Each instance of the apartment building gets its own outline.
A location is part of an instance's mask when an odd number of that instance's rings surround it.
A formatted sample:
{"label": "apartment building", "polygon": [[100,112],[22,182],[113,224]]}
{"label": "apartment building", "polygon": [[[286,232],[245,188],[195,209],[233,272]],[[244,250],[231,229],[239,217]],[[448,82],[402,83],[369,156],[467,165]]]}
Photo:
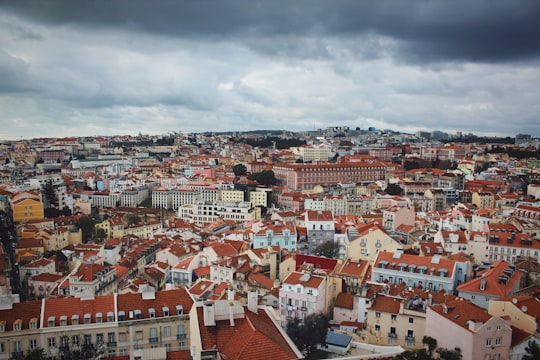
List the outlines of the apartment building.
{"label": "apartment building", "polygon": [[482,308],[467,300],[457,299],[433,306],[427,307],[425,333],[437,340],[437,346],[442,348],[453,349],[457,347],[461,348],[462,360],[491,359],[509,359],[512,340],[511,320],[506,316],[502,317],[490,315]]}
{"label": "apartment building", "polygon": [[282,249],[286,249],[290,251],[297,251],[298,236],[295,225],[291,223],[283,223],[275,221],[266,224],[266,226],[253,235],[253,242],[252,240],[253,249],[267,248],[271,246],[278,246]]}
{"label": "apartment building", "polygon": [[0,349],[5,349],[0,354],[0,359],[16,358],[33,349],[42,348],[49,358],[96,358],[110,356],[128,356],[132,359],[141,358],[164,358],[167,351],[189,349],[192,340],[191,335],[195,333],[195,338],[199,337],[197,322],[189,319],[196,319],[196,314],[192,299],[184,288],[157,292],[147,289],[141,293],[77,298],[78,297],[53,298],[14,304],[8,309],[0,310]]}
{"label": "apartment building", "polygon": [[279,306],[282,322],[282,326],[285,326],[287,321],[293,318],[304,319],[307,315],[324,312],[326,300],[326,279],[324,276],[316,275],[306,272],[293,271],[283,280],[282,285],[279,291]]}
{"label": "apartment building", "polygon": [[459,296],[471,301],[474,304],[484,309],[487,309],[490,301],[511,296],[521,288],[525,277],[525,273],[515,269],[515,267],[504,261],[500,260],[492,264],[486,265],[478,272],[476,277],[465,283],[461,284],[456,288]]}
{"label": "apartment building", "polygon": [[399,284],[403,283],[411,287],[416,287],[420,285],[428,289],[435,291],[443,290],[448,293],[453,293],[458,284],[465,282],[470,276],[471,267],[468,261],[462,262],[445,258],[439,255],[435,255],[431,257],[405,254],[399,250],[395,252],[379,252],[372,269],[372,280],[380,283]]}
{"label": "apartment building", "polygon": [[302,250],[307,251],[308,254],[312,254],[315,249],[320,245],[328,241],[334,241],[335,225],[332,212],[328,211],[321,211],[307,210],[305,213],[304,224],[307,231],[307,247],[299,249]]}
{"label": "apartment building", "polygon": [[310,189],[318,185],[337,185],[341,183],[384,180],[386,175],[386,166],[380,163],[353,162],[349,163],[342,163],[336,164],[332,163],[312,164],[279,164],[274,166],[273,169],[275,176],[287,189],[295,191],[298,190]]}

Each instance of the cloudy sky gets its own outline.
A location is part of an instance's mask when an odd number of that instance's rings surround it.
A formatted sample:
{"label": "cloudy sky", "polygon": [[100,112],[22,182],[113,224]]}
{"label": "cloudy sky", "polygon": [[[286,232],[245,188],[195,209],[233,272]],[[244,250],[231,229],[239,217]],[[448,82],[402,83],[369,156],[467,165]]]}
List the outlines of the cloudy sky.
{"label": "cloudy sky", "polygon": [[540,1],[500,0],[394,0],[265,0],[154,0],[18,0],[0,2],[0,139],[127,134],[165,134],[171,131],[192,132],[235,130],[278,129],[301,131],[337,126],[388,129],[410,132],[438,130],[486,135],[513,136],[521,132],[540,137]]}

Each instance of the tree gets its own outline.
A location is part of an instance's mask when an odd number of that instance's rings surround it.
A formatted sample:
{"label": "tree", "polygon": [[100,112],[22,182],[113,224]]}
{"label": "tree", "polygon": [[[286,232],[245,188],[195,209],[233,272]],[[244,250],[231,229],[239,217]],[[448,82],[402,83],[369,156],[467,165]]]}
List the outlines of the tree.
{"label": "tree", "polygon": [[82,233],[82,236],[83,240],[90,241],[93,233],[95,223],[91,218],[87,216],[82,216],[75,224],[75,226],[80,229],[81,229]]}
{"label": "tree", "polygon": [[321,244],[314,250],[314,254],[315,254],[319,256],[324,256],[330,258],[337,258],[339,255],[339,245],[335,242],[332,239]]}
{"label": "tree", "polygon": [[56,208],[58,205],[58,199],[52,180],[48,180],[43,184],[42,189],[42,193],[46,200],[46,207],[49,208]]}
{"label": "tree", "polygon": [[295,318],[287,322],[286,329],[287,333],[291,339],[302,352],[306,355],[306,359],[312,359],[317,350],[317,345],[325,344],[329,317],[322,313],[317,313],[306,316],[303,322],[299,319]]}
{"label": "tree", "polygon": [[435,338],[428,336],[424,336],[422,340],[422,342],[427,349],[429,357],[430,355],[430,358],[434,350],[435,350],[437,346],[437,341]]}
{"label": "tree", "polygon": [[104,242],[108,237],[107,232],[102,228],[94,228],[94,230],[92,238],[93,242],[100,243]]}
{"label": "tree", "polygon": [[530,340],[532,341],[529,341],[527,346],[525,349],[526,355],[522,356],[522,360],[529,360],[540,359],[540,347],[536,341],[534,340]]}
{"label": "tree", "polygon": [[385,192],[390,195],[399,195],[403,194],[403,190],[399,185],[392,183],[386,187]]}
{"label": "tree", "polygon": [[249,180],[253,180],[258,182],[259,184],[267,186],[275,185],[277,182],[277,180],[273,171],[271,170],[263,170],[263,171],[255,173],[250,174],[248,177]]}
{"label": "tree", "polygon": [[462,358],[461,348],[457,347],[452,350],[441,348],[440,348],[435,351],[439,354],[439,358],[442,360],[461,360]]}
{"label": "tree", "polygon": [[417,350],[407,350],[396,356],[396,360],[431,360],[431,358],[428,354],[426,350],[427,349],[419,349]]}
{"label": "tree", "polygon": [[43,360],[47,359],[44,349],[40,348],[36,348],[32,350],[30,350],[24,355],[23,359],[26,360]]}
{"label": "tree", "polygon": [[245,165],[240,163],[235,165],[234,165],[232,169],[236,177],[237,177],[248,174],[247,173],[247,169]]}

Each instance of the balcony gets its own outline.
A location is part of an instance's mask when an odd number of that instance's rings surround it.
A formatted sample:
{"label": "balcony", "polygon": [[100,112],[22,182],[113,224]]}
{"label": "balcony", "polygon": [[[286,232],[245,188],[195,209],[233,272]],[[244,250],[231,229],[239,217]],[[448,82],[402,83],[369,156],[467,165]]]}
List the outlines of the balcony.
{"label": "balcony", "polygon": [[179,339],[186,339],[187,335],[184,333],[182,334],[177,334],[176,338]]}
{"label": "balcony", "polygon": [[413,336],[407,336],[405,337],[406,341],[413,342],[415,341],[415,337]]}
{"label": "balcony", "polygon": [[307,310],[307,307],[301,307],[301,311],[306,312],[307,312],[308,308]]}
{"label": "balcony", "polygon": [[107,342],[107,347],[115,347],[117,346],[117,342],[115,341],[109,341],[111,342]]}
{"label": "balcony", "polygon": [[150,342],[148,343],[156,343],[160,340],[159,339],[158,337],[150,337],[148,341]]}
{"label": "balcony", "polygon": [[392,332],[388,334],[389,339],[390,338],[397,339],[397,335],[396,333],[392,333]]}
{"label": "balcony", "polygon": [[22,358],[24,356],[24,352],[22,351],[15,351],[13,352],[12,353],[12,358],[16,359],[18,358]]}

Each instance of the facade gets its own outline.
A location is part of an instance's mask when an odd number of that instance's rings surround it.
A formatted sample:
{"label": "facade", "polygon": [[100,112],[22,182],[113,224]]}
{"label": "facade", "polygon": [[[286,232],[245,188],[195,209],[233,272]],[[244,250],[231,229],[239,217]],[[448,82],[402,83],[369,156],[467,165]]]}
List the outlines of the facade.
{"label": "facade", "polygon": [[402,244],[390,236],[385,229],[381,227],[378,223],[372,222],[352,232],[350,241],[347,248],[347,258],[357,261],[368,261],[371,265],[374,262],[379,252],[384,250],[385,251],[393,252],[403,248]]}
{"label": "facade", "polygon": [[275,176],[286,188],[294,191],[299,190],[310,189],[318,185],[337,185],[341,183],[384,180],[386,175],[386,167],[378,163],[365,163],[355,162],[353,163],[347,163],[333,164],[329,163],[317,164],[279,164],[274,166],[273,169]]}
{"label": "facade", "polygon": [[279,306],[282,324],[283,327],[289,319],[296,318],[303,320],[307,315],[323,312],[325,310],[326,294],[326,281],[325,277],[303,272],[292,271],[283,281],[282,286],[279,291]]}
{"label": "facade", "polygon": [[253,235],[253,249],[267,248],[271,246],[278,246],[282,249],[286,249],[290,251],[296,251],[297,247],[298,237],[295,226],[291,223],[283,223],[273,222]]}
{"label": "facade", "polygon": [[488,266],[486,270],[478,273],[478,277],[474,278],[467,282],[462,284],[457,287],[458,295],[463,298],[469,300],[476,305],[484,309],[488,308],[490,300],[495,300],[511,296],[521,288],[525,274],[504,261],[500,260]]}
{"label": "facade", "polygon": [[46,299],[13,305],[11,309],[0,310],[0,346],[7,351],[0,352],[0,359],[16,358],[33,349],[42,348],[48,357],[93,358],[122,355],[134,359],[145,354],[146,359],[161,353],[163,359],[168,351],[190,349],[192,329],[196,332],[193,338],[199,338],[196,321],[192,324],[189,318],[196,318],[192,299],[184,288],[158,292],[148,291],[135,294],[112,295],[83,298],[70,297]]}
{"label": "facade", "polygon": [[420,286],[435,291],[443,290],[447,293],[453,293],[458,284],[465,282],[470,276],[470,262],[463,263],[445,258],[439,255],[435,255],[431,257],[405,254],[400,251],[395,252],[379,252],[372,269],[372,280],[380,283],[399,284],[403,283],[407,286],[414,287]]}
{"label": "facade", "polygon": [[328,241],[334,241],[335,225],[332,212],[328,211],[322,211],[306,210],[305,215],[304,224],[307,231],[307,253],[310,254],[320,245]]}
{"label": "facade", "polygon": [[37,193],[31,192],[24,192],[13,195],[10,199],[10,203],[13,217],[13,221],[16,223],[22,223],[27,222],[31,220],[38,219],[44,219],[44,207],[40,197]]}
{"label": "facade", "polygon": [[454,300],[443,304],[428,307],[426,314],[426,322],[425,333],[436,339],[438,347],[453,349],[458,346],[461,350],[463,360],[492,359],[509,359],[512,339],[512,330],[509,317],[491,316],[483,309],[466,300]]}
{"label": "facade", "polygon": [[69,275],[69,294],[73,296],[106,295],[114,293],[117,289],[116,268],[95,264],[87,264],[83,263]]}

